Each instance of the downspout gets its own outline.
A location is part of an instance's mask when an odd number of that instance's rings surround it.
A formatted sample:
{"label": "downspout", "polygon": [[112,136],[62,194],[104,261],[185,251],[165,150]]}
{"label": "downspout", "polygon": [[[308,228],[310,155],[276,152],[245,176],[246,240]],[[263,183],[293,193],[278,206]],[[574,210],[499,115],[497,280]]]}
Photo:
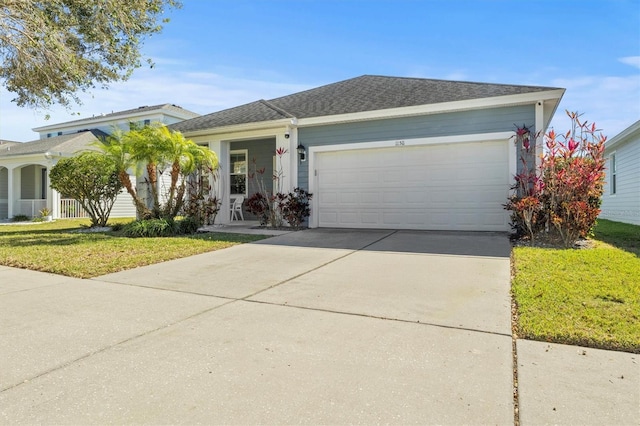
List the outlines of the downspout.
{"label": "downspout", "polygon": [[535,146],[535,161],[536,171],[540,168],[542,161],[542,157],[544,150],[544,133],[546,129],[544,127],[544,101],[537,101],[535,107],[535,133],[536,137]]}

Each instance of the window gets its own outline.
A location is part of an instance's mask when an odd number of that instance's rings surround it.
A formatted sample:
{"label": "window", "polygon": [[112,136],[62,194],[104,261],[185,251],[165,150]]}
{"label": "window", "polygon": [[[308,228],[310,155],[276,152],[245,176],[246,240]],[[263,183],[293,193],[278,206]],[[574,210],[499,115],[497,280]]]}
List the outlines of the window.
{"label": "window", "polygon": [[64,132],[60,131],[56,134],[59,136],[63,134],[63,133]]}
{"label": "window", "polygon": [[616,194],[617,190],[617,184],[616,179],[617,181],[616,159],[616,155],[617,154],[613,153],[610,156],[610,166],[609,164],[610,172],[610,194],[612,195]]}
{"label": "window", "polygon": [[247,178],[248,164],[247,159],[248,151],[245,150],[230,151],[230,194],[235,195],[247,195]]}
{"label": "window", "polygon": [[144,126],[146,126],[150,125],[150,119],[145,119],[143,123],[144,123]]}

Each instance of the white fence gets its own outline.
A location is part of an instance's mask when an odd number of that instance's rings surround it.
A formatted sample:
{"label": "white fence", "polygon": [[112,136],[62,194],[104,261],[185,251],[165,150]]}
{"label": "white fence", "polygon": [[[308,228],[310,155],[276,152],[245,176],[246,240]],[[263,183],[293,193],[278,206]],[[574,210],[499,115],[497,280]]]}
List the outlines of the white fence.
{"label": "white fence", "polygon": [[73,199],[61,199],[60,202],[59,218],[84,218],[89,217],[87,213],[82,207],[79,202]]}
{"label": "white fence", "polygon": [[41,199],[19,199],[19,213],[17,214],[25,215],[29,217],[36,217],[40,216],[40,211],[46,207],[47,200]]}

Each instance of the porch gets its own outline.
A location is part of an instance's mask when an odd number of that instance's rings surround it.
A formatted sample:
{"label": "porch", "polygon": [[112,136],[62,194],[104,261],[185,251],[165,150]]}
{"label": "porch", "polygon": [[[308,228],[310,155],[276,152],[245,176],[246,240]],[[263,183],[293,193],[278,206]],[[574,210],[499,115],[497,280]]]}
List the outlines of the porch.
{"label": "porch", "polygon": [[30,218],[40,216],[40,211],[47,208],[51,213],[55,207],[54,199],[60,200],[59,194],[49,188],[48,181],[49,168],[44,164],[34,162],[34,163],[0,166],[0,219],[9,219],[19,215],[26,216]]}
{"label": "porch", "polygon": [[212,183],[212,194],[221,200],[220,211],[216,219],[217,225],[227,225],[244,222],[238,221],[239,213],[232,219],[231,209],[235,200],[239,197],[243,197],[242,208],[242,216],[245,222],[258,224],[256,216],[247,211],[247,202],[254,194],[265,192],[269,195],[279,192],[287,193],[297,185],[298,159],[296,148],[298,144],[296,127],[292,126],[295,120],[291,119],[291,124],[283,123],[272,129],[262,129],[243,133],[228,139],[223,135],[219,135],[220,139],[212,141],[210,137],[202,138],[196,137],[192,139],[197,143],[206,145],[217,154],[219,161],[219,171]]}

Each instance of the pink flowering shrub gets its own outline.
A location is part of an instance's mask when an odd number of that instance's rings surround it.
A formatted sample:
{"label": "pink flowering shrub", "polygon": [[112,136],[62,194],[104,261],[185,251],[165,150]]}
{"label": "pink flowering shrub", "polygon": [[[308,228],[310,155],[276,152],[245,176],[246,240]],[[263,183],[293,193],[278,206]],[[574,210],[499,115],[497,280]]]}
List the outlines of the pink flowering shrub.
{"label": "pink flowering shrub", "polygon": [[597,130],[595,125],[581,120],[578,113],[566,111],[571,121],[571,129],[563,135],[556,134],[553,129],[544,136],[546,150],[541,156],[541,165],[538,169],[529,167],[526,160],[527,154],[531,152],[531,145],[528,139],[529,132],[525,126],[516,130],[516,141],[522,143],[523,154],[520,159],[523,164],[522,170],[515,178],[514,191],[504,208],[512,211],[512,223],[517,233],[522,234],[526,232],[532,240],[542,232],[548,232],[550,236],[559,238],[565,247],[571,247],[579,238],[587,236],[594,224],[599,213],[604,181],[604,145],[606,138]]}

